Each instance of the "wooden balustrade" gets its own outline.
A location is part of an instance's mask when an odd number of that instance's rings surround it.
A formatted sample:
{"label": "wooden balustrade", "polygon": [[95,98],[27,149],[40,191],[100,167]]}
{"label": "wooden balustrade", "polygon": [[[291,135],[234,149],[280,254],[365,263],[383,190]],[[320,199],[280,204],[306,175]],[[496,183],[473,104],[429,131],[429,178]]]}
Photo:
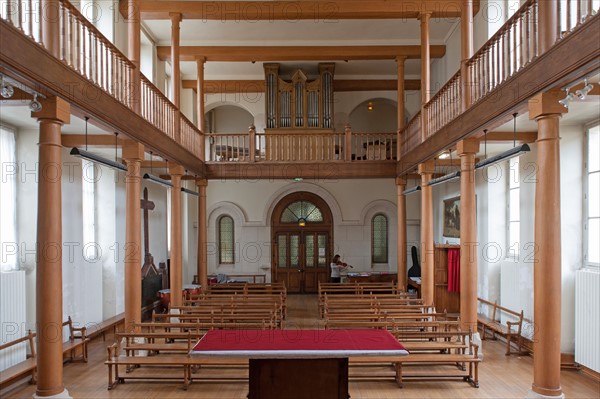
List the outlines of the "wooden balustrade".
{"label": "wooden balustrade", "polygon": [[201,141],[204,140],[204,135],[198,130],[194,124],[187,119],[184,115],[180,113],[179,115],[180,121],[180,144],[185,148],[192,152],[194,155],[200,159],[203,159],[203,154],[201,154]]}
{"label": "wooden balustrade", "polygon": [[178,117],[178,111],[171,101],[142,74],[141,77],[141,115],[150,123],[170,137],[175,140],[175,118]]}
{"label": "wooden balustrade", "polygon": [[[554,2],[557,8],[559,24],[557,24],[557,35],[558,41],[576,29],[588,20],[594,15],[598,13],[600,4],[597,0],[563,0]],[[594,10],[594,4],[596,8]]]}
{"label": "wooden balustrade", "polygon": [[396,158],[396,133],[352,133],[352,153],[354,156],[353,160],[391,160]]}
{"label": "wooden balustrade", "polygon": [[343,158],[341,151],[344,135],[335,133],[319,134],[310,133],[306,134],[294,133],[296,134],[266,134],[256,134],[260,150],[260,154],[257,160],[280,162],[325,161],[332,161],[339,160]]}
{"label": "wooden balustrade", "polygon": [[246,132],[245,134],[209,134],[210,152],[210,161],[241,161],[245,162],[249,161],[249,136]]}
{"label": "wooden balustrade", "polygon": [[459,70],[436,94],[424,107],[425,117],[427,122],[426,127],[425,137],[428,138],[455,118],[461,113],[461,94],[462,84],[460,72]]}
{"label": "wooden balustrade", "polygon": [[401,147],[402,151],[401,155],[404,155],[411,151],[418,146],[421,142],[421,126],[422,122],[421,117],[421,112],[418,112],[408,123],[405,127],[400,133]]}

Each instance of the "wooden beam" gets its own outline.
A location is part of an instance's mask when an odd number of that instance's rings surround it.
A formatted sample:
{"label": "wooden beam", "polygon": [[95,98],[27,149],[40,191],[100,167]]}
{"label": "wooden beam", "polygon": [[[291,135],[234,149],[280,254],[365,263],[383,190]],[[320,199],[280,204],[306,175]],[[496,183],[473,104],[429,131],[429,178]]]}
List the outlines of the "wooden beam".
{"label": "wooden beam", "polygon": [[[265,84],[264,80],[206,80],[204,86],[205,92],[209,94],[234,93],[263,93],[265,90]],[[334,92],[369,91],[397,91],[397,80],[334,80]],[[405,80],[405,90],[420,91],[420,80]],[[185,89],[190,89],[197,90],[197,80],[182,80],[182,87]]]}
{"label": "wooden beam", "polygon": [[[245,62],[268,61],[321,61],[344,60],[394,60],[398,56],[404,56],[410,59],[419,59],[421,55],[421,45],[375,45],[373,46],[184,46],[180,47],[180,61],[195,61],[197,57],[203,57],[209,62]],[[171,46],[157,46],[157,57],[163,61],[171,59]],[[432,58],[442,58],[446,52],[446,45],[431,45],[430,49]]]}
{"label": "wooden beam", "polygon": [[294,178],[313,179],[341,179],[364,178],[394,178],[396,174],[396,162],[379,162],[357,161],[355,162],[315,162],[277,163],[263,162],[251,164],[247,163],[234,163],[212,162],[206,162],[206,178],[245,181],[252,181],[262,179],[286,179],[290,180]]}
{"label": "wooden beam", "polygon": [[520,107],[535,95],[592,73],[600,63],[600,49],[596,40],[600,32],[600,14],[596,14],[578,29],[569,34],[543,54],[534,59],[531,63],[471,107],[405,156],[398,164],[398,175],[400,176],[413,169],[416,165],[429,159],[462,139],[477,133],[509,115],[514,109]]}
{"label": "wooden beam", "polygon": [[167,166],[167,162],[165,161],[154,161],[150,162],[149,160],[143,160],[145,161],[141,161],[141,168],[150,168],[154,169],[155,168],[161,171],[164,171]]}
{"label": "wooden beam", "polygon": [[[174,12],[182,14],[184,19],[191,19],[227,21],[266,21],[283,20],[291,22],[301,20],[326,21],[328,22],[347,19],[398,19],[417,18],[420,12],[430,12],[433,18],[457,18],[461,16],[462,0],[422,0],[413,2],[397,0],[368,0],[286,1],[172,1],[140,0],[140,13],[142,19],[169,19],[169,14]],[[127,19],[128,15],[126,7],[127,0],[120,0],[120,11],[123,17]],[[473,16],[479,11],[479,0],[473,0]]]}
{"label": "wooden beam", "polygon": [[[114,135],[103,135],[97,134],[91,135],[87,134],[87,145],[95,147],[103,147],[114,148],[115,144],[115,139]],[[62,147],[86,147],[86,138],[85,134],[62,134],[61,137]],[[117,146],[122,146],[124,139],[117,139]]]}
{"label": "wooden beam", "polygon": [[[489,142],[513,142],[515,136],[513,132],[488,132],[485,140]],[[516,132],[516,142],[522,144],[535,142],[537,139],[537,132]],[[483,142],[485,137],[481,136],[479,141]]]}

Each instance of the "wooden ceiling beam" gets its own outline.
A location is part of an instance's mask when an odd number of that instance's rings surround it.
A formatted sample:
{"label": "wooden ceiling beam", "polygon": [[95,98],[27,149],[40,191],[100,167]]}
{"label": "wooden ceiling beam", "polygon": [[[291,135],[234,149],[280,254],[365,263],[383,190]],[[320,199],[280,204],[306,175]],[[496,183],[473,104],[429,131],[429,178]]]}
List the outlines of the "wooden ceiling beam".
{"label": "wooden ceiling beam", "polygon": [[396,176],[396,162],[362,162],[358,161],[349,163],[337,162],[310,162],[276,163],[263,162],[250,164],[246,163],[226,163],[220,162],[206,163],[206,179],[230,179],[242,181],[246,180],[251,181],[262,179],[274,179],[291,180],[295,178],[312,179],[341,179],[364,178],[392,178]]}
{"label": "wooden ceiling beam", "polygon": [[[265,93],[265,84],[264,80],[206,80],[204,84],[204,91],[208,94],[235,93]],[[397,91],[397,80],[334,80],[334,92],[369,91]],[[405,90],[420,90],[420,80],[405,80]],[[182,87],[185,89],[190,89],[197,90],[197,80],[182,80]]]}
{"label": "wooden ceiling beam", "polygon": [[[513,142],[515,135],[513,132],[501,132],[498,131],[494,132],[487,132],[486,140],[482,135],[480,138],[481,144],[485,140],[489,142]],[[537,132],[516,132],[516,142],[522,144],[535,142],[537,139]]]}
{"label": "wooden ceiling beam", "polygon": [[[284,1],[172,1],[143,0],[139,1],[141,18],[151,20],[168,20],[171,13],[181,13],[184,19],[191,19],[227,21],[273,21],[278,20],[289,21],[308,20],[328,22],[347,19],[414,19],[424,12],[431,13],[433,18],[459,18],[461,14],[462,0],[423,0],[411,2],[400,0],[370,0]],[[120,11],[123,17],[127,19],[127,0],[120,0]],[[480,0],[473,0],[473,16],[479,11]]]}
{"label": "wooden ceiling beam", "polygon": [[[87,145],[95,147],[115,147],[115,139],[114,135],[105,135],[96,134],[92,135],[87,135]],[[63,147],[85,147],[86,143],[86,138],[85,134],[61,134],[61,143]],[[119,147],[122,146],[124,139],[118,139],[117,144]]]}
{"label": "wooden ceiling beam", "polygon": [[[209,62],[247,62],[270,61],[297,61],[372,60],[395,60],[399,55],[411,59],[421,59],[421,45],[374,45],[372,46],[181,46],[180,51],[180,61],[195,61],[199,57],[203,57]],[[170,46],[157,46],[157,57],[162,61],[170,60],[171,54]],[[431,58],[442,58],[446,52],[446,45],[431,45]]]}

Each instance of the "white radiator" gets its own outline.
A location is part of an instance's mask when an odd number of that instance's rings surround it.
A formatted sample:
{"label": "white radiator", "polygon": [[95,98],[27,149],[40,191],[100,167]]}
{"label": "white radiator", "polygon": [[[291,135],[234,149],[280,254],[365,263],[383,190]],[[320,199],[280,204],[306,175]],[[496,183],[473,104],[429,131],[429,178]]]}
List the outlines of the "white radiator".
{"label": "white radiator", "polygon": [[580,270],[576,272],[575,315],[575,362],[595,371],[600,373],[600,271]]}
{"label": "white radiator", "polygon": [[[26,296],[25,271],[11,271],[9,272],[0,272],[0,341],[2,344],[22,337],[27,334],[26,327]],[[0,371],[5,369],[21,361],[25,360],[27,353],[27,341],[0,351]]]}

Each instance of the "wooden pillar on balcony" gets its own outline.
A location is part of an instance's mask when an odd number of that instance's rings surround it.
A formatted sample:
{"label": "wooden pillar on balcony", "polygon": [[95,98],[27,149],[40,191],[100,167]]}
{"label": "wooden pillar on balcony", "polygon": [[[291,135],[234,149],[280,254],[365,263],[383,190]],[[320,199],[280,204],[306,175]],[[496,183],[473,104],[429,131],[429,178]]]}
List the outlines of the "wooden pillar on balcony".
{"label": "wooden pillar on balcony", "polygon": [[475,156],[479,150],[479,139],[465,139],[457,143],[457,152],[461,160],[461,168],[460,219],[460,241],[461,245],[460,256],[460,317],[463,330],[477,332],[477,250],[477,240],[475,170]]}
{"label": "wooden pillar on balcony", "polygon": [[174,123],[174,127],[175,141],[180,142],[180,138],[181,134],[180,129],[180,111],[181,95],[180,91],[181,89],[180,66],[180,23],[182,19],[182,14],[178,13],[169,13],[171,21],[171,51],[172,73],[172,101],[176,108]]}
{"label": "wooden pillar on balcony", "polygon": [[345,129],[345,134],[344,157],[345,161],[351,161],[352,153],[352,131],[351,126],[350,124],[346,124]]}
{"label": "wooden pillar on balcony", "polygon": [[130,61],[135,65],[136,69],[131,72],[132,76],[131,80],[132,84],[132,88],[129,94],[129,100],[130,106],[135,112],[140,113],[141,111],[141,74],[140,67],[141,49],[140,45],[141,25],[140,4],[140,0],[127,0],[128,32],[128,52],[127,54]]}
{"label": "wooden pillar on balcony", "polygon": [[538,125],[537,152],[536,162],[537,168],[536,177],[534,237],[535,244],[534,261],[534,321],[535,325],[534,338],[534,365],[532,390],[529,397],[564,397],[560,384],[561,302],[561,236],[560,189],[559,122],[561,115],[568,110],[557,102],[565,95],[561,92],[549,92],[540,94],[529,101],[529,117],[536,120]]}
{"label": "wooden pillar on balcony", "polygon": [[40,112],[30,114],[39,121],[39,162],[37,228],[36,303],[37,335],[37,381],[36,396],[41,397],[59,395],[63,397],[69,397],[63,383],[63,355],[62,348],[63,296],[62,273],[62,225],[61,164],[61,126],[70,123],[70,105],[56,96],[41,101],[43,107]]}
{"label": "wooden pillar on balcony", "polygon": [[406,177],[396,177],[397,195],[397,211],[398,215],[397,220],[397,263],[398,287],[404,291],[406,291],[407,283],[407,237],[406,212],[406,201],[403,193],[406,188]]}
{"label": "wooden pillar on balcony", "polygon": [[463,0],[461,12],[461,70],[462,92],[462,97],[461,107],[464,112],[471,104],[471,93],[470,89],[472,84],[475,83],[469,80],[468,68],[467,68],[469,59],[473,56],[473,0]]}
{"label": "wooden pillar on balcony", "polygon": [[422,180],[421,185],[421,243],[422,283],[421,296],[426,306],[433,305],[434,287],[434,251],[433,228],[433,216],[432,189],[428,184],[431,179],[434,172],[434,160],[430,160],[418,165],[418,172],[421,176]]}
{"label": "wooden pillar on balcony", "polygon": [[250,162],[255,162],[256,160],[256,129],[254,125],[249,126],[249,136],[248,140],[249,140],[248,144],[249,158]]}
{"label": "wooden pillar on balcony", "polygon": [[144,158],[144,146],[131,140],[125,140],[122,147],[122,157],[127,166],[126,181],[126,211],[125,254],[124,262],[125,276],[125,331],[131,331],[135,323],[141,322],[141,302],[142,296],[141,283],[142,249],[140,202],[141,198],[141,163]]}
{"label": "wooden pillar on balcony", "polygon": [[206,190],[208,181],[205,179],[197,179],[196,184],[198,188],[199,195],[198,206],[198,244],[197,271],[199,284],[201,284],[203,290],[207,288],[207,223],[206,214],[207,210],[206,205]]}
{"label": "wooden pillar on balcony", "polygon": [[556,42],[558,38],[557,27],[559,24],[559,18],[557,6],[557,1],[538,1],[538,54],[541,55],[550,49]]}
{"label": "wooden pillar on balcony", "polygon": [[182,267],[182,250],[183,246],[182,239],[182,219],[181,204],[181,179],[185,172],[184,167],[180,165],[168,162],[169,171],[172,186],[171,191],[171,241],[170,264],[170,280],[171,306],[182,306]]}
{"label": "wooden pillar on balcony", "polygon": [[405,62],[407,58],[406,56],[396,56],[397,68],[397,132],[396,159],[399,160],[400,158],[402,148],[401,147],[401,131],[403,130],[405,123]]}
{"label": "wooden pillar on balcony", "polygon": [[60,23],[60,0],[41,0],[41,8],[42,16],[41,20],[42,42],[47,51],[51,53],[56,58],[60,58],[60,42],[61,38]]}
{"label": "wooden pillar on balcony", "polygon": [[430,23],[431,13],[421,13],[419,17],[420,21],[421,35],[421,99],[422,137],[421,138],[423,142],[426,139],[427,125],[427,119],[424,107],[430,99]]}
{"label": "wooden pillar on balcony", "polygon": [[203,57],[196,57],[197,69],[197,81],[196,85],[197,105],[197,127],[202,133],[201,141],[200,142],[201,146],[200,151],[201,156],[201,160],[205,161],[205,121],[204,117],[205,111],[204,79],[205,65],[206,59]]}

